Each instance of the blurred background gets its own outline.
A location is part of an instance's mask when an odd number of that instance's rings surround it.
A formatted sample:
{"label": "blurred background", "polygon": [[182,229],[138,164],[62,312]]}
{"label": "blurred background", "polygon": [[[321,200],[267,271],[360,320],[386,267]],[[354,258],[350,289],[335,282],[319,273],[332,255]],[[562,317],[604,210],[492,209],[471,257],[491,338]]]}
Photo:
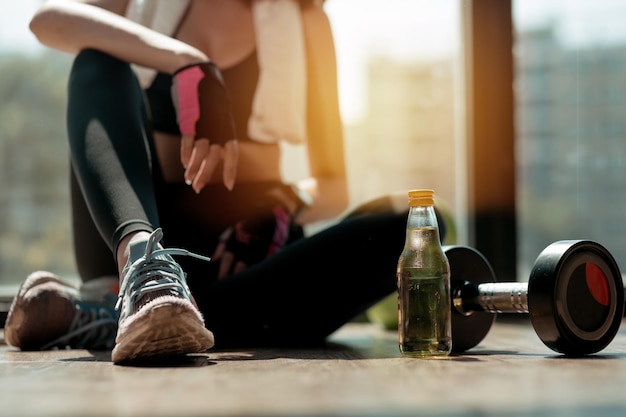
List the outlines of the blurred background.
{"label": "blurred background", "polygon": [[[626,266],[626,71],[626,2],[618,0],[482,0],[326,0],[325,7],[333,27],[338,62],[341,112],[344,122],[351,205],[391,192],[423,187],[433,188],[446,205],[456,225],[455,242],[477,246],[495,266],[500,279],[526,280],[536,256],[551,242],[564,239],[593,239],[608,247],[623,271]],[[71,56],[43,48],[28,30],[28,21],[42,1],[25,0],[4,3],[0,16],[0,289],[10,294],[31,270],[47,269],[67,277],[76,277],[72,250],[68,185],[68,153],[65,135],[65,89]]]}

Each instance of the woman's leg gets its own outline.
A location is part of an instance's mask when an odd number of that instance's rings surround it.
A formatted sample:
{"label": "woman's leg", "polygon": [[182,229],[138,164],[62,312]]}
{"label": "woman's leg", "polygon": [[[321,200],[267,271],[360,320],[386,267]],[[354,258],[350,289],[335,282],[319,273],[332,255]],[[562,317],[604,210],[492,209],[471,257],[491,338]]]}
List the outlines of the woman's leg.
{"label": "woman's leg", "polygon": [[120,273],[120,314],[115,346],[112,352],[112,360],[117,363],[145,357],[201,352],[213,345],[213,335],[205,328],[203,320],[193,303],[185,282],[185,274],[167,251],[163,250],[159,242],[162,237],[159,221],[151,156],[154,150],[147,129],[147,116],[143,93],[130,65],[106,54],[93,50],[85,50],[76,57],[69,80],[68,129],[72,166],[79,187],[94,224],[111,251],[111,257],[115,259]]}
{"label": "woman's leg", "polygon": [[117,277],[118,273],[118,268],[114,258],[109,247],[100,234],[97,229],[85,202],[77,181],[76,176],[70,166],[70,189],[72,216],[72,222],[74,253],[78,274],[82,282],[88,282],[103,277],[110,276]]}
{"label": "woman's leg", "polygon": [[84,197],[89,212],[102,238],[108,246],[114,259],[121,239],[130,233],[140,231],[151,232],[158,224],[157,208],[153,190],[150,148],[146,126],[146,112],[142,91],[134,74],[128,64],[95,50],[87,50],[76,56],[69,79],[67,123],[72,165],[80,191]]}
{"label": "woman's leg", "polygon": [[396,265],[405,240],[406,213],[361,214],[347,219],[328,229],[294,243],[269,259],[238,274],[210,284],[205,288],[196,288],[196,296],[207,323],[215,334],[217,345],[292,344],[319,343],[341,326],[392,292],[396,289]]}
{"label": "woman's leg", "polygon": [[[397,262],[404,245],[408,210],[388,195],[360,205],[335,225],[310,237],[299,240],[263,262],[231,277],[204,286],[198,285],[195,291],[201,310],[207,317],[207,325],[214,331],[218,346],[256,344],[303,344],[320,342],[344,324],[360,314],[397,289],[396,272]],[[442,241],[445,234],[446,226],[442,216],[438,214]],[[190,275],[196,271],[190,268]]]}

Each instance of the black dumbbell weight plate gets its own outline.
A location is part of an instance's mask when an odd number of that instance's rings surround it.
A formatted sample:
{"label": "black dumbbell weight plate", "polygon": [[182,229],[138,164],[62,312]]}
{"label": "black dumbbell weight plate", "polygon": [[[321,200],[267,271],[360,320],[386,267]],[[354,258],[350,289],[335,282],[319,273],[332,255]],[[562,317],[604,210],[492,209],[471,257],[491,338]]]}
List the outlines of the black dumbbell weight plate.
{"label": "black dumbbell weight plate", "polygon": [[[496,282],[495,275],[490,265],[484,256],[474,249],[470,247],[458,245],[450,245],[443,248],[449,262],[451,273],[451,287],[453,299],[455,291],[459,290],[467,283],[476,285],[487,282]],[[452,353],[460,353],[472,348],[481,342],[485,337],[494,323],[496,314],[480,311],[473,311],[462,314],[453,304],[451,317],[452,325]]]}
{"label": "black dumbbell weight plate", "polygon": [[530,276],[528,286],[528,302],[531,321],[538,336],[552,350],[568,355],[576,356],[595,353],[603,349],[613,340],[620,326],[624,309],[624,289],[620,271],[611,253],[598,243],[581,240],[557,241],[549,246],[538,256]]}

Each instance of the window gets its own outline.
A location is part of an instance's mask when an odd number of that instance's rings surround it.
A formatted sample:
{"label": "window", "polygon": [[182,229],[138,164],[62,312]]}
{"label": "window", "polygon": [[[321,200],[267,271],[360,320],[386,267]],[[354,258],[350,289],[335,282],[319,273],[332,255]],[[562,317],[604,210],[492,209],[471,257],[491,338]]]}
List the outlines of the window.
{"label": "window", "polygon": [[326,0],[326,10],[330,18],[336,45],[339,77],[340,103],[345,127],[346,153],[351,201],[355,205],[390,192],[399,191],[405,197],[406,190],[419,187],[433,188],[455,213],[463,195],[458,186],[458,176],[463,174],[463,160],[458,153],[464,132],[461,124],[463,89],[460,31],[460,4],[458,0],[434,2],[426,0],[359,0],[358,6],[351,0]]}
{"label": "window", "polygon": [[0,108],[0,209],[0,298],[14,293],[27,274],[38,269],[47,269],[71,278],[75,275],[70,231],[67,146],[65,136],[65,87],[70,61],[68,56],[48,51],[39,44],[28,28],[29,19],[42,1],[29,0],[8,4],[0,17],[0,99],[3,103]]}
{"label": "window", "polygon": [[541,250],[553,241],[567,239],[588,239],[598,241],[610,250],[623,271],[626,266],[626,209],[626,135],[624,124],[626,85],[626,31],[621,18],[626,11],[626,5],[619,1],[599,0],[591,2],[583,0],[565,1],[518,0],[513,3],[515,34],[516,105],[517,216],[519,277],[527,277],[534,260]]}

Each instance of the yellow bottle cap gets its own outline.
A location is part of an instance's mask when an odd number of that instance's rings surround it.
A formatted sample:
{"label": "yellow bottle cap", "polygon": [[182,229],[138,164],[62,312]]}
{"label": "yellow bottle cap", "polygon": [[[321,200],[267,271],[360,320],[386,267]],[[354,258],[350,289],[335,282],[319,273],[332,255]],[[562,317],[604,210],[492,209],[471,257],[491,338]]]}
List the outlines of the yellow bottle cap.
{"label": "yellow bottle cap", "polygon": [[409,207],[422,206],[434,206],[434,190],[430,189],[418,189],[416,190],[410,190],[408,193],[408,201]]}

